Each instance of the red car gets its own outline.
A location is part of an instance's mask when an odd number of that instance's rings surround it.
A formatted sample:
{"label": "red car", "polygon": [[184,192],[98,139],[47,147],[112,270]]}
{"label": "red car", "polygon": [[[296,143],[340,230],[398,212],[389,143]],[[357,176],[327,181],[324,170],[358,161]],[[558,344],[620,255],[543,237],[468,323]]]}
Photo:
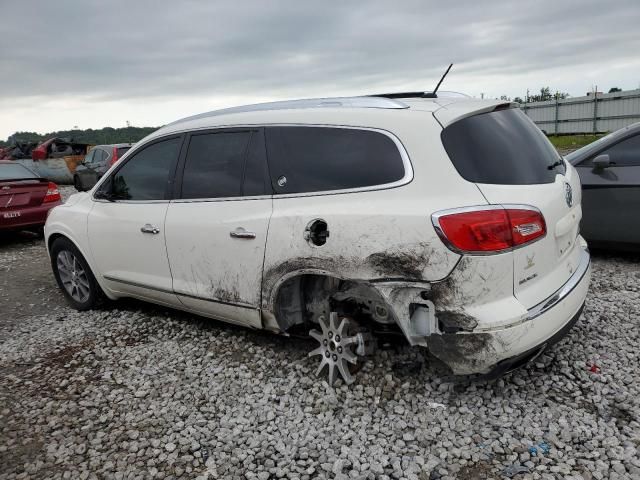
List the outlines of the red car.
{"label": "red car", "polygon": [[62,203],[60,194],[56,184],[40,177],[28,168],[14,161],[0,161],[0,231],[9,230],[30,230],[39,231],[45,223],[49,210]]}

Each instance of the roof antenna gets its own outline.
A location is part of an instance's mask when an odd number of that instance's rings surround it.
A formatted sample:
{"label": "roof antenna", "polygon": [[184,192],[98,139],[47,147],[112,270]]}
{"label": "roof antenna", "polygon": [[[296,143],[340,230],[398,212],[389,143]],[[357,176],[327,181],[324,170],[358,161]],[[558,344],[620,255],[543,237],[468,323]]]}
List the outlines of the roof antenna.
{"label": "roof antenna", "polygon": [[451,63],[443,75],[433,91],[432,92],[424,93],[423,98],[437,98],[437,91],[445,78],[454,64]]}

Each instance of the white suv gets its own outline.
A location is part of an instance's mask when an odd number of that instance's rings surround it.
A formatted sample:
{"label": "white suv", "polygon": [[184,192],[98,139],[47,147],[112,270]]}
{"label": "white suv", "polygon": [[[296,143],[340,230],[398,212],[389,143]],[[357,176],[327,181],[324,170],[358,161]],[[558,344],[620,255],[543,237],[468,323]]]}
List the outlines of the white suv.
{"label": "white suv", "polygon": [[590,276],[590,257],[579,231],[581,189],[575,169],[563,161],[537,127],[514,104],[414,94],[291,101],[222,110],[187,118],[163,127],[140,142],[112,167],[90,192],[73,195],[66,204],[54,209],[46,223],[46,240],[57,281],[70,303],[79,310],[92,308],[102,298],[133,297],[234,323],[277,332],[309,331],[318,340],[319,372],[327,365],[330,384],[340,375],[349,384],[359,355],[368,354],[380,336],[402,333],[410,345],[425,347],[456,374],[498,375],[527,362],[568,331],[582,311]]}

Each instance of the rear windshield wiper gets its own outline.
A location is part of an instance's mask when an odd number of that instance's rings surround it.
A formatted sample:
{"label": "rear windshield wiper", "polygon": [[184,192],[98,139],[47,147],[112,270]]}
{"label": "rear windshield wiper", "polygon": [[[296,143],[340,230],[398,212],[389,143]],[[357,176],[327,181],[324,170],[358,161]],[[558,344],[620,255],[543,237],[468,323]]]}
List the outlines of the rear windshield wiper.
{"label": "rear windshield wiper", "polygon": [[564,161],[561,159],[560,159],[555,162],[547,166],[548,171],[549,170],[552,170],[559,166],[560,166],[564,165]]}

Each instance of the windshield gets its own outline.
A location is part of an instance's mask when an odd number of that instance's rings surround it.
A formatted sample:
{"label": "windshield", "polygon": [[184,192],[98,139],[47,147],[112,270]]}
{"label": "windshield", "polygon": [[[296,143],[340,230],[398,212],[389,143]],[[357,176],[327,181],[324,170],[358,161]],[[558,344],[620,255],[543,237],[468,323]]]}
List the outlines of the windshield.
{"label": "windshield", "polygon": [[0,164],[0,180],[28,179],[29,178],[39,178],[36,174],[27,168],[20,164],[16,163],[6,163],[4,164]]}
{"label": "windshield", "polygon": [[553,183],[557,174],[564,174],[566,167],[559,154],[541,131],[520,109],[511,108],[472,116],[455,122],[443,130],[441,137],[445,148],[453,164],[462,177],[471,182],[490,184],[521,185]]}

